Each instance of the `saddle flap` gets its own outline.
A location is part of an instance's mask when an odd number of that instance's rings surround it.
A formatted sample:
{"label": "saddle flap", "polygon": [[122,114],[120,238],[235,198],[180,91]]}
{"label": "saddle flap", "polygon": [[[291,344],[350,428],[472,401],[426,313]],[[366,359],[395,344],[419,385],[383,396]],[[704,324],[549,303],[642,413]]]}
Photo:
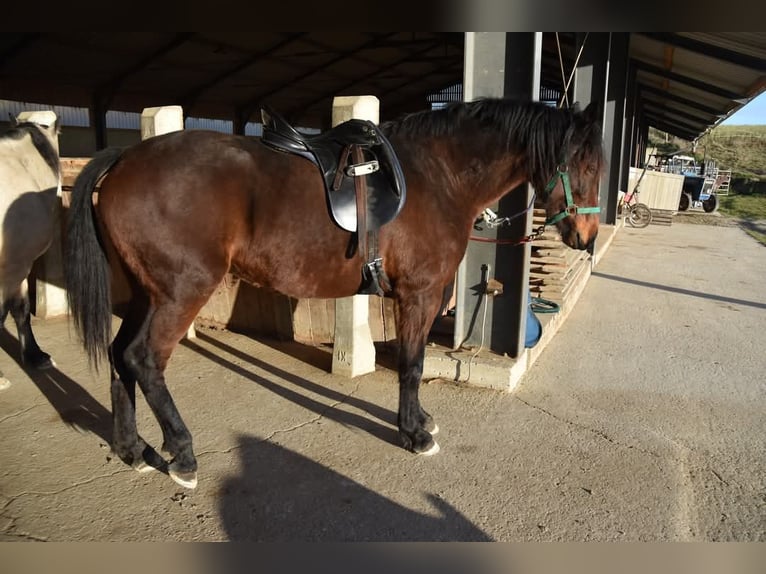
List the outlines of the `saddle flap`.
{"label": "saddle flap", "polygon": [[[329,213],[336,224],[348,231],[355,232],[357,228],[356,192],[354,182],[354,177],[365,177],[367,185],[367,228],[372,232],[396,217],[404,203],[406,195],[406,186],[402,170],[392,146],[376,124],[367,120],[351,119],[317,135],[302,134],[296,130],[283,118],[267,106],[261,109],[263,124],[262,142],[279,151],[301,155],[317,164],[324,182]],[[363,151],[363,162],[349,163],[349,146],[357,146]]]}
{"label": "saddle flap", "polygon": [[[377,230],[397,216],[406,200],[406,186],[403,173],[397,157],[389,142],[374,123],[363,120],[350,120],[329,131],[325,136],[331,145],[314,149],[326,183],[328,207],[335,222],[345,230],[353,232],[357,231],[357,213],[354,177],[364,177],[367,185],[366,226],[369,231]],[[336,158],[341,158],[347,145],[357,145],[362,152],[363,160],[339,166]]]}

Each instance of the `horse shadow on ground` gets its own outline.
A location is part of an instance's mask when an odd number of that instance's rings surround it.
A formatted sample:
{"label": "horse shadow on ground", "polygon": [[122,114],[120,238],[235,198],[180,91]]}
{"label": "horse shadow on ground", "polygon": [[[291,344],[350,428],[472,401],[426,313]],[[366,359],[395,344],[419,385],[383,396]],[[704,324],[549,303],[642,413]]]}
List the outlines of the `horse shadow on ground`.
{"label": "horse shadow on ground", "polygon": [[[316,462],[263,439],[241,434],[233,451],[240,455],[240,473],[223,480],[219,490],[218,509],[228,539],[232,541],[287,542],[410,541],[492,541],[487,535],[451,505],[435,495],[424,494],[434,509],[433,514],[424,514],[411,510]],[[186,339],[181,342],[184,347],[306,409],[344,425],[358,428],[387,443],[399,446],[396,430],[396,413],[354,396],[325,387],[247,354],[198,330],[197,341]],[[253,366],[304,390],[365,411],[380,422],[321,403],[305,395],[249,370],[247,366]],[[224,357],[224,353],[247,363],[243,367]],[[394,560],[381,554],[376,560]]]}
{"label": "horse shadow on ground", "polygon": [[760,302],[747,300],[721,295],[693,290],[633,279],[597,271],[593,271],[592,276],[643,287],[711,300],[738,305],[753,307],[762,309],[766,309],[766,304]]}
{"label": "horse shadow on ground", "polygon": [[[328,419],[365,431],[386,443],[399,445],[396,427],[397,413],[347,393],[337,391],[311,381],[254,357],[199,331],[196,339],[215,348],[215,352],[189,339],[183,339],[181,345],[212,361],[235,374],[253,382],[279,396]],[[333,401],[337,404],[346,404],[366,412],[380,422],[350,412],[337,409],[333,406],[313,399],[252,371],[225,358],[218,351],[224,352],[295,386]]]}
{"label": "horse shadow on ground", "polygon": [[0,348],[19,365],[57,412],[62,421],[68,425],[82,432],[90,432],[104,440],[107,444],[111,444],[112,432],[111,427],[112,423],[111,412],[92,396],[79,384],[55,367],[43,370],[28,368],[23,365],[20,357],[18,340],[4,329],[0,329]]}
{"label": "horse shadow on ground", "polygon": [[[260,343],[328,373],[332,372],[333,360],[333,346],[331,342],[319,345],[313,345],[291,340],[282,340],[257,334],[251,335],[247,333],[241,333],[247,336],[253,336]],[[397,375],[399,350],[396,341],[373,341],[375,349],[375,367],[392,371],[392,378]]]}
{"label": "horse shadow on ground", "polygon": [[[270,442],[250,436],[239,436],[237,452],[240,456],[240,474],[223,480],[219,502],[219,514],[230,541],[272,542],[447,541],[492,541],[487,535],[450,504],[433,494],[424,494],[435,511],[427,515],[407,508],[322,465]],[[381,555],[375,559],[390,560],[394,558]]]}
{"label": "horse shadow on ground", "polygon": [[[4,329],[0,329],[0,348],[13,358],[56,411],[63,422],[83,434],[94,434],[111,447],[112,441],[112,413],[79,384],[55,367],[39,370],[25,367],[20,358],[18,341]],[[146,461],[158,471],[164,474],[168,474],[167,464],[151,446],[147,446],[144,455]]]}

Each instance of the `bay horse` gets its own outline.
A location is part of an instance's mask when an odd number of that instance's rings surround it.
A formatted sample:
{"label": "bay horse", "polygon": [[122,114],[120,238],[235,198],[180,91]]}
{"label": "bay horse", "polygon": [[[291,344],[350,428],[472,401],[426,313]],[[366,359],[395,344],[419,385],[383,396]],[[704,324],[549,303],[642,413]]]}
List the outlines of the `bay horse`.
{"label": "bay horse", "polygon": [[[0,292],[0,329],[10,313],[16,323],[23,365],[44,370],[55,364],[49,355],[42,351],[35,339],[31,328],[28,277],[35,261],[48,250],[58,229],[57,205],[60,200],[60,166],[58,146],[59,123],[52,111],[26,113],[11,121],[11,127],[0,136]],[[0,371],[0,387],[8,386],[8,382]]]}
{"label": "bay horse", "polygon": [[[73,321],[92,363],[109,356],[113,421],[113,450],[127,464],[144,471],[159,456],[137,433],[135,414],[135,384],[139,385],[163,432],[163,449],[171,456],[167,471],[178,484],[193,489],[197,483],[197,465],[190,434],[164,382],[167,361],[195,317],[229,271],[253,285],[270,288],[294,298],[338,298],[357,294],[365,253],[347,254],[350,233],[330,220],[321,171],[304,157],[275,151],[256,138],[189,129],[148,139],[125,150],[107,149],[96,154],[79,175],[73,189],[67,232],[65,276]],[[397,216],[379,230],[378,247],[391,296],[397,304],[399,398],[397,424],[403,446],[414,453],[431,454],[439,449],[432,436],[437,428],[431,415],[421,405],[418,397],[428,333],[441,307],[444,289],[453,281],[476,220],[485,208],[524,182],[530,182],[545,201],[547,214],[568,246],[577,249],[591,248],[598,230],[598,184],[603,165],[601,131],[596,103],[584,110],[558,109],[536,102],[484,99],[408,115],[380,126],[393,147],[406,181],[406,201]],[[111,245],[132,286],[132,298],[111,345],[110,270],[103,242]],[[97,202],[92,196],[100,181]]]}

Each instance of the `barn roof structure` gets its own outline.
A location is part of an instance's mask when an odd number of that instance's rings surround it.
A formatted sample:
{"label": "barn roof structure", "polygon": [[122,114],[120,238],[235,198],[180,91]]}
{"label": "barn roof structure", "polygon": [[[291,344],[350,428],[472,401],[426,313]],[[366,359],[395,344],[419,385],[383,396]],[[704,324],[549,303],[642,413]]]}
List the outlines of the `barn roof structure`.
{"label": "barn roof structure", "polygon": [[[375,94],[381,101],[381,120],[429,107],[429,95],[460,85],[463,78],[464,32],[345,32],[274,32],[244,33],[174,32],[0,33],[0,99],[101,109],[139,112],[146,107],[174,104],[182,105],[187,116],[234,120],[235,126],[258,120],[259,106],[266,102],[296,125],[323,128],[329,125],[332,98],[337,95]],[[636,77],[638,118],[645,124],[692,141],[766,90],[766,32],[631,32],[630,37],[630,64]],[[559,92],[587,34],[547,32],[543,35],[542,85]]]}

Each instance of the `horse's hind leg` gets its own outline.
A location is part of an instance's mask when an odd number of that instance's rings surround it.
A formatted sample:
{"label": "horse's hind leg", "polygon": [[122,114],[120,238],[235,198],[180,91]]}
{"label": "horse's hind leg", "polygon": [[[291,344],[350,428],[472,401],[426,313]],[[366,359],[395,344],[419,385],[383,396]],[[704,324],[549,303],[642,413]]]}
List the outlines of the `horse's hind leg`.
{"label": "horse's hind leg", "polygon": [[[4,330],[4,322],[6,318],[7,314],[7,310],[6,310],[2,300],[0,300],[0,331]],[[4,390],[10,387],[10,382],[3,374],[0,369],[0,390]]]}
{"label": "horse's hind leg", "polygon": [[19,291],[9,299],[4,302],[4,312],[10,312],[16,324],[21,351],[23,365],[39,369],[45,369],[56,366],[50,355],[42,351],[35,339],[31,327],[30,301],[28,295],[26,279],[21,284]]}
{"label": "horse's hind leg", "polygon": [[150,316],[148,304],[145,298],[134,297],[124,317],[119,330],[110,347],[109,358],[111,369],[111,392],[113,425],[112,450],[124,462],[140,472],[143,472],[164,467],[164,462],[158,453],[139,436],[136,428],[135,389],[138,374],[126,363],[126,351],[131,344],[145,339]]}
{"label": "horse's hind leg", "polygon": [[182,301],[168,301],[150,311],[146,328],[141,330],[139,336],[127,349],[125,355],[127,362],[137,375],[137,381],[162,430],[164,440],[163,449],[171,455],[172,459],[168,466],[168,472],[175,482],[187,488],[194,488],[197,484],[197,461],[193,452],[192,437],[181,417],[166,385],[164,371],[173,350],[186,332],[199,310],[212,293],[218,282],[211,283],[210,288],[198,291],[192,288],[187,291],[189,295]]}
{"label": "horse's hind leg", "polygon": [[438,429],[431,416],[421,407],[419,399],[419,388],[422,376],[426,342],[429,331],[438,311],[442,297],[442,289],[436,289],[431,291],[406,295],[400,292],[398,298],[397,326],[400,347],[398,367],[399,377],[399,400],[398,423],[399,433],[405,448],[419,454],[431,455],[438,452],[439,448],[432,435],[436,433]]}

